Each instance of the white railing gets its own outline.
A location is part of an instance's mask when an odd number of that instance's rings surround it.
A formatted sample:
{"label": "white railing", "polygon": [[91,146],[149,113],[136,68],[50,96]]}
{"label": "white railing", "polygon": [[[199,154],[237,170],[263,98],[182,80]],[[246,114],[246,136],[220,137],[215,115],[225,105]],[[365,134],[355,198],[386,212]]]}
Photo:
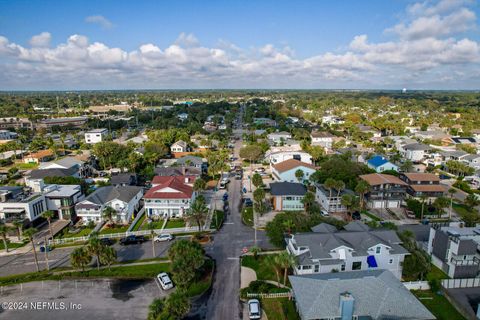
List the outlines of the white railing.
{"label": "white railing", "polygon": [[429,290],[430,288],[428,281],[411,281],[409,282],[402,282],[405,287],[409,290]]}
{"label": "white railing", "polygon": [[247,293],[247,297],[250,298],[287,298],[291,299],[292,298],[292,294],[289,290],[289,292],[275,293]]}
{"label": "white railing", "polygon": [[[135,231],[106,234],[98,234],[98,238],[102,239],[103,238],[122,238],[131,235],[151,235],[151,230],[142,230],[140,231]],[[193,227],[172,228],[168,229],[155,229],[152,231],[156,234],[168,233],[173,234],[186,233],[197,232],[199,227]],[[84,236],[82,237],[74,237],[58,239],[48,240],[49,245],[57,245],[73,243],[78,242],[83,242],[88,240],[90,236]],[[209,232],[214,230],[209,228],[208,229],[204,229],[201,231]]]}
{"label": "white railing", "polygon": [[463,279],[445,279],[441,281],[442,286],[446,289],[465,288],[469,288],[480,287],[480,278],[465,278]]}

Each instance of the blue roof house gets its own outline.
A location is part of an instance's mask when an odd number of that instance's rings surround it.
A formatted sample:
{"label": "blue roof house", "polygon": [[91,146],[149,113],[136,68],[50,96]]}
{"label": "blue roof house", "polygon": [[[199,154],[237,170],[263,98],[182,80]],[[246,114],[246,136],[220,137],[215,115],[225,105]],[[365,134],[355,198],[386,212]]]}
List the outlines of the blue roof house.
{"label": "blue roof house", "polygon": [[373,169],[378,173],[385,171],[390,170],[398,171],[398,167],[383,156],[379,155],[377,155],[370,158],[367,162],[367,166],[372,169]]}

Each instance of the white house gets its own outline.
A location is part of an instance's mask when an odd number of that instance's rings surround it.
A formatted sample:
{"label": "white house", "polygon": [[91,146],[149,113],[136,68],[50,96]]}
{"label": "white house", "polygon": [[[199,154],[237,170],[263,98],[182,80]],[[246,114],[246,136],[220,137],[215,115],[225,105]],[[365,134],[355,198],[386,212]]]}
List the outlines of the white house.
{"label": "white house", "polygon": [[[303,162],[293,159],[288,160],[284,161],[271,166],[273,179],[276,181],[295,182],[299,182],[308,181],[311,175],[316,171],[316,167],[311,164],[305,163],[301,163]],[[299,181],[296,176],[297,169],[303,171],[303,177],[302,181]]]}
{"label": "white house", "polygon": [[480,169],[480,154],[470,154],[466,156],[461,160],[464,162],[469,166],[475,169]]}
{"label": "white house", "polygon": [[178,141],[171,145],[170,150],[172,153],[183,152],[187,152],[188,150],[188,145],[185,141],[181,140]]}
{"label": "white house", "polygon": [[75,211],[75,204],[84,199],[84,196],[81,189],[81,185],[58,185],[54,184],[52,185],[47,185],[43,190],[45,197],[48,210],[51,210],[59,214],[58,215],[59,219],[70,219],[74,217]]}
{"label": "white house", "polygon": [[322,208],[329,213],[340,212],[346,212],[347,208],[342,204],[341,199],[343,195],[348,194],[355,194],[350,190],[346,189],[340,190],[340,194],[336,189],[327,190],[323,185],[315,184],[316,189],[315,198]]}
{"label": "white house", "polygon": [[0,186],[0,219],[4,222],[12,222],[16,220],[26,220],[33,221],[40,217],[47,209],[44,195],[41,193],[24,191],[23,187],[15,186]]}
{"label": "white house", "polygon": [[107,186],[101,187],[81,201],[75,206],[77,216],[78,216],[87,221],[99,222],[104,220],[103,213],[106,207],[110,207],[116,211],[116,219],[124,223],[129,222],[135,210],[139,209],[139,202],[143,195],[143,188],[134,186],[124,186],[120,187]]}
{"label": "white house", "polygon": [[0,130],[0,140],[12,140],[17,138],[18,136],[18,134],[14,132],[12,132],[8,130]]}
{"label": "white house", "polygon": [[372,169],[379,173],[390,170],[397,171],[399,170],[398,166],[392,163],[387,159],[384,156],[378,155],[371,157],[367,162],[367,166]]}
{"label": "white house", "polygon": [[177,115],[178,119],[182,121],[184,121],[188,119],[188,114],[186,113],[181,113]]}
{"label": "white house", "polygon": [[85,133],[85,142],[88,144],[95,144],[103,141],[108,134],[108,130],[104,128],[100,128],[102,129],[94,129],[89,131]]}
{"label": "white house", "polygon": [[313,163],[311,155],[306,152],[302,151],[279,151],[277,152],[267,152],[266,156],[266,160],[268,160],[270,164],[274,165],[275,164],[291,159],[294,159],[300,161],[304,163],[311,164]]}
{"label": "white house", "polygon": [[294,268],[294,273],[299,275],[304,274],[329,273],[333,271],[340,272],[360,270],[386,269],[393,273],[400,280],[402,275],[402,264],[405,257],[409,252],[401,245],[401,241],[394,230],[372,229],[360,222],[356,221],[350,223],[344,227],[344,231],[338,231],[334,226],[323,223],[312,228],[313,232],[296,234],[286,239],[288,252],[297,257],[298,264]]}
{"label": "white house", "polygon": [[165,217],[180,217],[190,208],[190,204],[194,201],[196,194],[192,187],[195,177],[191,176],[155,176],[152,188],[148,190],[144,197],[145,208],[146,214],[150,217],[155,216],[164,218]]}
{"label": "white house", "polygon": [[413,162],[419,162],[425,159],[426,157],[427,152],[431,150],[432,149],[431,147],[424,144],[418,143],[413,143],[411,144],[403,145],[400,150],[401,153],[404,158]]}
{"label": "white house", "polygon": [[280,143],[283,141],[285,141],[292,138],[292,136],[290,133],[283,131],[281,132],[277,132],[271,133],[267,135],[267,139],[275,143]]}
{"label": "white house", "polygon": [[331,134],[327,132],[313,131],[312,130],[311,137],[311,144],[315,146],[321,146],[331,151],[334,140],[335,137]]}

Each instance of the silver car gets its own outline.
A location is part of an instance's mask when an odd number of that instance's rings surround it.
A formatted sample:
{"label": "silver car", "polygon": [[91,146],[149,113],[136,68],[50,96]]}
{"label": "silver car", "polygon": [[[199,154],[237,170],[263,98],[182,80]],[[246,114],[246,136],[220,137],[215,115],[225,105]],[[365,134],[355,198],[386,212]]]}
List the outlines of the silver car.
{"label": "silver car", "polygon": [[163,290],[168,290],[174,287],[173,283],[167,273],[164,272],[157,275],[157,278]]}
{"label": "silver car", "polygon": [[250,319],[261,319],[262,312],[261,311],[260,304],[259,300],[255,299],[252,299],[248,301],[249,320]]}

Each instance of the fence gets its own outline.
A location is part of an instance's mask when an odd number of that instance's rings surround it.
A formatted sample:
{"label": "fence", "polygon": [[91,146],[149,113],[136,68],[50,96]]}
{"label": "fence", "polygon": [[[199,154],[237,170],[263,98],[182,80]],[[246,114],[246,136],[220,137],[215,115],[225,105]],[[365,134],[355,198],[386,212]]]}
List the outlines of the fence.
{"label": "fence", "polygon": [[290,292],[283,292],[281,293],[247,293],[247,297],[250,298],[287,298],[291,299],[292,297],[292,293]]}
{"label": "fence", "polygon": [[480,287],[480,278],[465,278],[463,279],[445,279],[441,281],[442,286],[446,289],[467,288],[469,288]]}
{"label": "fence", "polygon": [[402,282],[405,287],[409,290],[429,290],[430,288],[430,286],[427,281],[412,281],[408,282]]}
{"label": "fence", "polygon": [[[146,235],[151,235],[151,230],[142,230],[140,231],[130,231],[118,233],[106,234],[98,234],[98,238],[102,239],[103,238],[122,238],[131,235],[137,235],[137,236],[141,235],[145,236]],[[152,230],[155,234],[170,233],[168,234],[188,233],[194,232],[198,231],[198,227],[181,227],[183,228],[159,229]],[[56,245],[73,243],[78,242],[83,242],[88,240],[90,236],[84,236],[82,237],[75,237],[59,239],[48,240],[49,245]],[[201,231],[209,232],[213,230],[208,228]]]}

